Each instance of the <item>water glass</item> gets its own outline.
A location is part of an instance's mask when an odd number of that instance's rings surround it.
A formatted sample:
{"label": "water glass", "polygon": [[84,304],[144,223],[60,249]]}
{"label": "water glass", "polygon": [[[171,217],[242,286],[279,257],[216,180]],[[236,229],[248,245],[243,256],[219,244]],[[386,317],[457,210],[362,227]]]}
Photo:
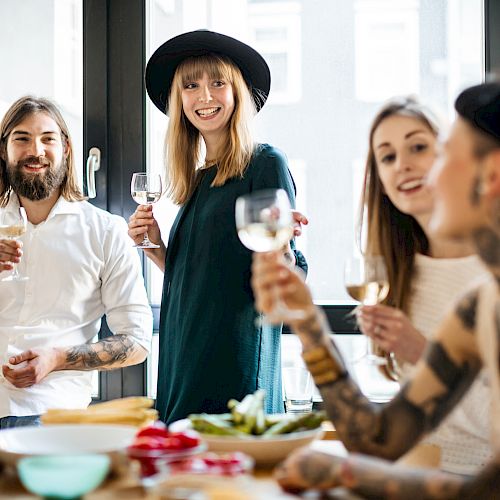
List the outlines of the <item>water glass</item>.
{"label": "water glass", "polygon": [[285,395],[285,405],[287,413],[306,413],[312,411],[313,401],[314,382],[310,373],[304,366],[295,366],[293,367],[285,367],[283,370],[283,383]]}

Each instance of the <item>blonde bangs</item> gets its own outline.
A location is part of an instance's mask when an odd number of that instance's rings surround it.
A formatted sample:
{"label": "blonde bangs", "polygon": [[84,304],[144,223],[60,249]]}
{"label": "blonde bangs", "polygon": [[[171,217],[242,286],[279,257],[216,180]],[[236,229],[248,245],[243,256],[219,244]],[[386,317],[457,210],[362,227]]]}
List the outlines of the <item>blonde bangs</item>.
{"label": "blonde bangs", "polygon": [[188,83],[202,78],[205,72],[210,79],[219,79],[227,82],[233,84],[235,80],[234,73],[234,64],[225,57],[212,54],[204,56],[191,57],[184,60],[178,67],[176,71],[177,84],[182,86],[180,90]]}

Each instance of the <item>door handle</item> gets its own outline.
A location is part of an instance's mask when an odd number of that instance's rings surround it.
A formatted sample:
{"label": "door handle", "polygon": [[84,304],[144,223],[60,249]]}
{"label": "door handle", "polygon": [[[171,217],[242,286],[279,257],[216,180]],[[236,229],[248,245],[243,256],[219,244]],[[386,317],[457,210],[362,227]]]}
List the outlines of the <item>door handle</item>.
{"label": "door handle", "polygon": [[95,177],[95,173],[100,169],[101,153],[98,147],[92,147],[89,151],[86,166],[86,176],[87,194],[88,198],[95,198],[96,196]]}

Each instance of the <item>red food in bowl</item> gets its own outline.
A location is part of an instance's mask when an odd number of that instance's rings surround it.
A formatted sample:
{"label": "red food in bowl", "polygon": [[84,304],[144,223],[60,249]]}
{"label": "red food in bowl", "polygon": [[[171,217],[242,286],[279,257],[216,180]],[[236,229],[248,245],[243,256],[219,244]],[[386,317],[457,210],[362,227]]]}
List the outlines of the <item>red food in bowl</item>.
{"label": "red food in bowl", "polygon": [[176,433],[170,433],[165,429],[148,427],[138,432],[134,441],[127,449],[129,458],[134,459],[139,461],[141,466],[141,475],[144,477],[150,476],[158,472],[162,465],[167,465],[173,462],[183,460],[205,450],[206,446],[201,440],[197,432],[193,431]]}
{"label": "red food in bowl", "polygon": [[165,438],[169,437],[169,431],[165,425],[161,426],[157,424],[153,424],[155,425],[148,426],[142,429],[137,433],[136,438],[145,437],[160,437]]}

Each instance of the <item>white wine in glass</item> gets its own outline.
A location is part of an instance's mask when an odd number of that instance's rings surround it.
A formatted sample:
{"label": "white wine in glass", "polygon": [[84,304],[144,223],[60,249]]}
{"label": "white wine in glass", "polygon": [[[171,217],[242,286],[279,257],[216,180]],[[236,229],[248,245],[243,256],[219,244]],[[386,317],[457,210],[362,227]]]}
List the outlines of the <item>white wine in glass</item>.
{"label": "white wine in glass", "polygon": [[[134,201],[140,205],[151,205],[157,202],[161,198],[162,188],[161,178],[159,174],[141,173],[134,173],[131,182],[131,194]],[[136,247],[146,249],[159,248],[159,246],[149,240],[147,232],[146,232],[141,243],[134,246]]]}
{"label": "white wine in glass", "polygon": [[360,285],[350,285],[346,284],[346,288],[349,295],[354,299],[366,305],[374,305],[380,303],[387,297],[389,289],[389,285],[387,281],[374,281]]}
{"label": "white wine in glass", "polygon": [[[387,271],[384,260],[381,256],[357,256],[348,259],[345,264],[344,271],[344,281],[347,292],[354,299],[360,302],[364,305],[375,305],[381,302],[387,297],[389,290],[389,285]],[[388,362],[384,357],[376,355],[373,351],[373,344],[371,340],[367,338],[367,352],[359,361],[364,360],[369,363],[377,365],[384,365]]]}
{"label": "white wine in glass", "polygon": [[[236,200],[235,211],[236,225],[241,242],[248,248],[256,252],[268,252],[281,250],[293,237],[293,221],[290,203],[286,191],[279,189],[270,189],[254,192],[240,197]],[[274,324],[278,324],[284,321],[295,319],[301,319],[303,315],[302,311],[289,309],[277,294],[276,295],[273,311],[266,316],[266,320]]]}
{"label": "white wine in glass", "polygon": [[[0,238],[16,240],[22,236],[27,231],[27,216],[24,207],[20,207],[12,211],[4,210],[0,216]],[[14,266],[12,273],[8,276],[0,280],[1,281],[25,281],[29,279],[27,276],[22,276],[19,272],[17,266]]]}

